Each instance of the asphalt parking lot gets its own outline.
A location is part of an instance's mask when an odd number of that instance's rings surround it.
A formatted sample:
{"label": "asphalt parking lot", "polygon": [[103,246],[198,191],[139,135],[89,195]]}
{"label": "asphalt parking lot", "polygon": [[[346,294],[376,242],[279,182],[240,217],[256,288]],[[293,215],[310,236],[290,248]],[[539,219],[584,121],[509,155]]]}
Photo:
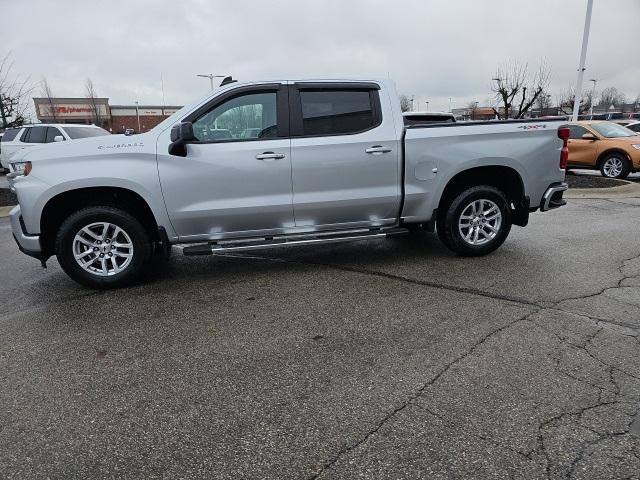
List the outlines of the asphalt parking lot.
{"label": "asphalt parking lot", "polygon": [[486,258],[466,259],[453,256],[430,234],[359,243],[266,251],[248,255],[188,258],[177,255],[146,284],[120,291],[94,292],[71,283],[52,259],[44,272],[36,261],[17,253],[7,219],[0,219],[0,294],[4,300],[0,319],[0,477],[12,479],[51,478],[272,478],[276,479],[555,478],[615,479],[640,477],[640,199],[572,199],[566,208],[532,216],[528,229],[515,228],[502,249]]}

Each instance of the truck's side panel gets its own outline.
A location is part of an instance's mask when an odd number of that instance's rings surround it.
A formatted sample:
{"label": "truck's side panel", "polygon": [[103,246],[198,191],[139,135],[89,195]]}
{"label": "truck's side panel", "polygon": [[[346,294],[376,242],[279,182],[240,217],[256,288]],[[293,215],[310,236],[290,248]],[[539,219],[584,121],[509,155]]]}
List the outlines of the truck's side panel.
{"label": "truck's side panel", "polygon": [[418,222],[430,220],[449,181],[458,173],[478,166],[503,166],[516,170],[523,182],[524,194],[530,198],[530,208],[538,207],[546,189],[550,184],[564,178],[559,166],[560,150],[563,142],[557,138],[556,131],[561,122],[522,123],[514,122],[489,125],[463,125],[439,128],[409,128],[405,137],[405,200],[402,216],[405,221]]}

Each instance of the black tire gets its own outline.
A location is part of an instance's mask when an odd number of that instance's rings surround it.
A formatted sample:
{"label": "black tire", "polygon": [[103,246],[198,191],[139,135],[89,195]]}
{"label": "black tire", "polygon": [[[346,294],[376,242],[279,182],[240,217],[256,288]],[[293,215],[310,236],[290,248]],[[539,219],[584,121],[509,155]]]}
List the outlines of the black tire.
{"label": "black tire", "polygon": [[[509,202],[503,192],[493,186],[481,185],[468,188],[456,195],[448,202],[439,208],[437,223],[437,232],[440,239],[450,250],[462,256],[481,256],[493,252],[504,242],[510,231],[512,223],[512,212]],[[493,238],[489,239],[482,239],[485,243],[474,245],[464,239],[459,226],[460,218],[464,211],[476,200],[487,200],[495,204],[500,211],[501,221]]]}
{"label": "black tire", "polygon": [[[608,155],[601,161],[600,170],[603,177],[607,178],[624,179],[630,174],[631,170],[631,164],[627,158],[623,154],[619,153],[613,153]],[[607,173],[607,166],[608,162],[617,162],[621,162],[622,166],[621,170],[619,170],[619,173],[614,175],[610,174],[611,170]]]}
{"label": "black tire", "polygon": [[[94,206],[77,211],[68,217],[62,224],[57,233],[55,246],[57,258],[63,270],[75,281],[90,288],[101,289],[117,288],[130,285],[139,279],[146,269],[152,255],[153,247],[148,233],[140,222],[134,217],[125,211],[109,206]],[[133,249],[132,256],[122,271],[104,276],[89,271],[80,266],[74,255],[74,239],[82,228],[97,222],[105,222],[116,226],[123,230],[130,239]],[[100,266],[100,260],[96,258],[95,266]],[[109,260],[112,271],[114,264]],[[89,254],[89,259],[93,258],[93,254]]]}

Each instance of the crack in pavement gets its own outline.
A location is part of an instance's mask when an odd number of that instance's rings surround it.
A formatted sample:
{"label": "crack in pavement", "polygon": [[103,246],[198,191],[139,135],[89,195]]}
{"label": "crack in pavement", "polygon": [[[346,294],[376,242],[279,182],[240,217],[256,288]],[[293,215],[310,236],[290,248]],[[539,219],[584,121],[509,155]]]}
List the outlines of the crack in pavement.
{"label": "crack in pavement", "polygon": [[[615,285],[604,288],[598,293],[566,298],[553,302],[551,308],[542,303],[505,295],[496,294],[469,287],[463,287],[409,278],[399,275],[353,267],[322,263],[308,262],[271,257],[230,254],[217,254],[226,257],[317,266],[355,273],[374,276],[432,288],[479,296],[492,299],[514,303],[520,306],[535,309],[522,317],[514,320],[490,332],[475,343],[465,352],[448,363],[434,376],[397,407],[388,413],[357,441],[339,450],[333,457],[316,469],[315,473],[307,478],[314,480],[319,478],[345,455],[363,445],[386,424],[410,405],[423,394],[426,388],[432,385],[445,375],[454,365],[471,355],[491,338],[520,322],[529,321],[532,316],[546,309],[572,314],[596,322],[597,330],[581,346],[568,342],[552,332],[561,342],[584,351],[587,355],[607,368],[609,373],[609,380],[614,387],[613,391],[569,374],[556,367],[558,372],[598,390],[599,394],[597,402],[573,411],[564,411],[539,424],[536,448],[527,453],[509,449],[530,459],[534,453],[540,453],[546,460],[545,472],[550,479],[552,462],[544,443],[544,431],[566,418],[581,417],[588,411],[605,406],[611,406],[620,403],[621,388],[615,379],[614,371],[636,378],[616,366],[605,362],[590,351],[588,346],[604,328],[602,324],[610,324],[636,330],[639,326],[577,313],[561,308],[562,302],[591,298],[602,294],[608,290],[619,288],[623,280],[635,277],[626,275],[624,270],[628,262],[640,258],[640,253],[622,261],[618,268],[621,278]],[[631,420],[626,431],[613,434],[603,434],[583,426],[599,437],[594,441],[584,442],[581,446],[580,452],[573,460],[566,478],[570,478],[588,450],[605,439],[628,434],[634,420]],[[615,400],[603,401],[603,392],[615,395]],[[628,335],[633,338],[640,343],[638,336]],[[483,438],[488,441],[495,442],[494,440]],[[504,445],[495,444],[505,449]]]}
{"label": "crack in pavement", "polygon": [[383,426],[406,408],[422,395],[426,388],[434,384],[448,372],[452,367],[472,354],[491,338],[506,330],[519,322],[524,321],[530,316],[538,312],[536,311],[528,313],[524,316],[516,319],[488,333],[475,343],[464,353],[458,356],[448,363],[435,375],[421,386],[400,405],[388,413],[371,429],[358,441],[343,448],[331,459],[318,468],[314,474],[309,477],[309,480],[314,480],[320,478],[324,473],[334,465],[346,454],[356,449],[365,443],[383,427]]}

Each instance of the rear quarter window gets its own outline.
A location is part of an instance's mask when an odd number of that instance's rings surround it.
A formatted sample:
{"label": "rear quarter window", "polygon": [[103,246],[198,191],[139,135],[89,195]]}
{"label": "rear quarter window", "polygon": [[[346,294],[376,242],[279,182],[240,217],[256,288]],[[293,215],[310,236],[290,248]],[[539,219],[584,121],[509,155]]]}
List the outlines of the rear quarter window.
{"label": "rear quarter window", "polygon": [[22,129],[18,128],[16,129],[10,129],[6,130],[0,140],[2,142],[9,142],[14,140],[20,131]]}

